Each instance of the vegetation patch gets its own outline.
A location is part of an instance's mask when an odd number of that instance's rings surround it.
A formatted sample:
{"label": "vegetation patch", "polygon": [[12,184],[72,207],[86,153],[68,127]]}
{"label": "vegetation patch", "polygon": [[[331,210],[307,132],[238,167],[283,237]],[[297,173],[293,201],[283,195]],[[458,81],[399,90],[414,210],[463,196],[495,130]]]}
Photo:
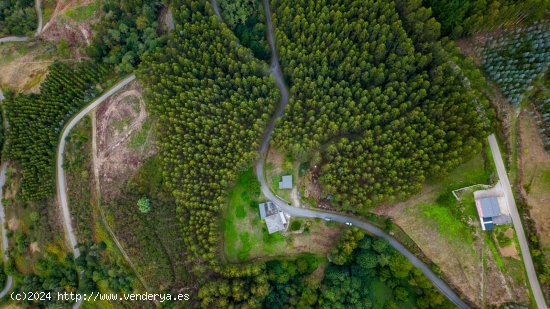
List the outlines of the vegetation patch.
{"label": "vegetation patch", "polygon": [[37,28],[38,18],[34,7],[35,1],[31,0],[2,0],[0,3],[0,37],[12,35],[23,36],[29,34]]}
{"label": "vegetation patch", "polygon": [[255,56],[262,60],[269,60],[271,54],[269,45],[266,38],[266,28],[263,4],[261,0],[220,0],[219,2],[223,18],[232,29],[243,45],[251,49]]}
{"label": "vegetation patch", "polygon": [[64,157],[63,168],[65,171],[67,182],[68,204],[74,224],[75,222],[74,230],[80,243],[86,243],[94,239],[94,211],[93,211],[95,200],[92,195],[93,181],[93,174],[91,158],[92,154],[92,130],[90,117],[86,116],[74,127],[68,137]]}
{"label": "vegetation patch", "polygon": [[54,191],[55,152],[59,137],[64,126],[83,106],[97,96],[103,89],[101,85],[108,75],[107,67],[88,62],[79,63],[73,67],[62,63],[57,62],[52,65],[39,95],[33,94],[21,94],[6,101],[7,114],[10,120],[10,129],[8,133],[9,146],[6,150],[7,156],[20,164],[23,178],[21,183],[23,195],[26,199],[36,200],[51,196]]}
{"label": "vegetation patch", "polygon": [[74,20],[78,22],[82,22],[87,20],[94,16],[95,14],[98,10],[100,5],[100,2],[96,1],[86,5],[73,8],[66,13],[67,16]]}
{"label": "vegetation patch", "polygon": [[544,75],[550,64],[550,56],[548,52],[550,48],[550,37],[547,36],[550,31],[550,22],[543,22],[525,28],[520,27],[491,38],[486,43],[482,50],[482,62],[485,70],[491,78],[495,81],[510,103],[517,107],[525,97],[526,92],[533,89],[533,82]]}
{"label": "vegetation patch", "polygon": [[190,280],[184,261],[186,251],[180,231],[180,224],[177,218],[175,203],[171,193],[166,189],[164,179],[159,171],[159,161],[155,156],[143,162],[136,174],[126,180],[126,184],[118,196],[103,201],[109,223],[117,237],[146,281],[148,285],[155,289],[164,288],[173,290],[184,287]]}

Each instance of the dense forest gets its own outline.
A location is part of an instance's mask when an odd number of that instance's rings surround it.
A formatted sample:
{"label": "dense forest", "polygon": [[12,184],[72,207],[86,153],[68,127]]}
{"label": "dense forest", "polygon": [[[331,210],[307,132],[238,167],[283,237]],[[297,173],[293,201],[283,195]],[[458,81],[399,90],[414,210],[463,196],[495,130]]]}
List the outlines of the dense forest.
{"label": "dense forest", "polygon": [[267,66],[253,57],[247,48],[234,44],[237,39],[230,30],[214,16],[210,4],[202,1],[185,1],[180,5],[178,1],[172,6],[178,9],[173,12],[177,22],[175,31],[171,32],[166,48],[157,50],[151,57],[146,57],[137,76],[145,85],[148,106],[159,118],[157,130],[159,154],[165,182],[173,194],[178,205],[178,213],[181,217],[185,242],[195,268],[204,270],[216,264],[220,239],[218,220],[220,211],[224,205],[229,185],[234,181],[238,170],[255,158],[263,131],[274,110],[279,95],[270,76],[266,74]]}
{"label": "dense forest", "polygon": [[38,19],[36,11],[34,7],[35,1],[33,0],[0,0],[0,37],[4,36],[13,35],[23,36],[33,31],[37,28]]}
{"label": "dense forest", "polygon": [[21,94],[5,101],[7,114],[10,125],[7,135],[8,141],[6,151],[7,157],[19,163],[21,168],[23,177],[22,182],[23,195],[25,199],[36,200],[52,195],[54,191],[55,152],[63,126],[83,105],[97,96],[103,90],[97,81],[103,81],[108,74],[108,67],[104,65],[97,65],[90,62],[84,62],[73,66],[61,63],[54,63],[51,67],[45,81],[41,84],[40,94]]}
{"label": "dense forest", "polygon": [[165,38],[158,21],[158,16],[162,6],[162,1],[148,1],[108,0],[103,2],[101,8],[103,12],[101,20],[94,27],[94,36],[92,42],[87,49],[90,56],[98,61],[113,65],[116,65],[117,71],[124,73],[130,73],[136,67],[144,53],[164,44]]}
{"label": "dense forest", "polygon": [[450,60],[452,43],[439,41],[439,28],[423,8],[414,6],[414,1],[401,1],[399,9],[409,17],[402,21],[394,2],[376,0],[364,1],[345,0],[337,1],[321,1],[308,5],[306,1],[281,1],[275,5],[276,38],[280,53],[282,67],[290,87],[291,97],[284,116],[274,131],[274,140],[277,146],[293,153],[298,158],[305,159],[320,152],[321,162],[320,179],[325,192],[333,195],[342,210],[364,212],[377,203],[407,196],[417,191],[428,176],[443,174],[480,149],[480,140],[485,134],[482,118],[477,109],[485,109],[486,101],[478,101],[479,93],[465,88],[462,76]]}
{"label": "dense forest", "polygon": [[513,25],[523,21],[528,22],[540,19],[547,9],[550,4],[548,0],[455,0],[451,1],[431,0],[424,0],[424,5],[431,9],[437,20],[441,23],[442,33],[455,38],[473,34],[479,31],[488,30],[493,30],[499,27]]}
{"label": "dense forest", "polygon": [[220,0],[221,13],[224,20],[238,38],[243,45],[251,49],[255,56],[262,60],[266,60],[270,59],[270,48],[266,39],[265,26],[265,15],[263,6],[260,0]]}

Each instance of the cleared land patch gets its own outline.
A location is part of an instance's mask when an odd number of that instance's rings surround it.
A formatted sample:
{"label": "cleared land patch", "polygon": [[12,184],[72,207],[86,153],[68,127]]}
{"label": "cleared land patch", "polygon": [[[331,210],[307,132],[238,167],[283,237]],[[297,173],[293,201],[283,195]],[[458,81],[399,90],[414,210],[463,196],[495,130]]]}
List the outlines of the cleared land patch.
{"label": "cleared land patch", "polygon": [[[457,201],[452,194],[453,190],[476,184],[491,184],[492,169],[481,154],[476,156],[443,178],[429,179],[421,193],[402,203],[380,207],[375,211],[379,214],[388,216],[411,237],[426,256],[438,266],[444,277],[471,301],[477,305],[496,305],[508,302],[528,303],[528,296],[520,260],[501,257],[497,248],[490,237],[485,237],[481,229],[474,204],[472,192],[466,193],[461,201]],[[483,259],[486,265],[483,281],[481,276]],[[480,293],[484,282],[484,294]],[[491,246],[496,249],[491,251]]]}
{"label": "cleared land patch", "polygon": [[[183,262],[186,253],[181,234],[181,227],[176,215],[175,202],[170,192],[166,191],[156,155],[155,136],[152,129],[154,122],[146,112],[140,88],[137,83],[132,83],[102,105],[96,112],[96,155],[95,166],[100,183],[101,205],[105,210],[108,223],[146,282],[154,290],[176,290],[184,287],[188,279],[186,266]],[[150,211],[145,213],[138,210],[137,201],[144,198],[150,202]]]}

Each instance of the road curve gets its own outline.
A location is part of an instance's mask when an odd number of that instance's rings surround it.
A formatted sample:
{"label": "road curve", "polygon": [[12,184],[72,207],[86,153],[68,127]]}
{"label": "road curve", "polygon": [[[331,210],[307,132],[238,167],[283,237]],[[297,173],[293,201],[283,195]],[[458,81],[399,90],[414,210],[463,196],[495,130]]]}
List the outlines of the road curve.
{"label": "road curve", "polygon": [[329,219],[335,221],[343,223],[349,222],[358,227],[370,233],[386,240],[394,248],[406,257],[415,267],[419,268],[434,285],[452,302],[460,308],[470,308],[445,282],[432,272],[430,268],[395,239],[377,227],[371,224],[352,217],[345,216],[341,214],[333,213],[310,209],[301,208],[289,205],[284,201],[273,194],[266,183],[263,166],[265,161],[270,138],[274,128],[277,119],[281,117],[289,98],[289,92],[284,82],[282,73],[280,67],[275,43],[273,27],[271,19],[269,0],[263,0],[268,28],[268,39],[270,43],[272,52],[271,68],[271,72],[281,93],[281,102],[277,110],[264,134],[260,150],[260,158],[256,165],[257,178],[261,185],[261,191],[268,199],[292,216],[296,217],[317,218]]}
{"label": "road curve", "polygon": [[536,304],[539,309],[546,309],[547,307],[544,296],[535,271],[527,240],[523,228],[521,220],[511,188],[498,144],[494,134],[491,134],[488,138],[489,143],[499,178],[504,194],[507,200],[512,220],[520,246],[522,257],[525,267],[530,285]]}
{"label": "road curve", "polygon": [[72,128],[89,112],[122,88],[135,79],[135,75],[132,75],[120,82],[87,106],[76,115],[70,121],[63,129],[57,150],[57,161],[56,165],[58,198],[63,215],[64,227],[70,248],[72,248],[75,258],[79,256],[80,252],[77,246],[77,241],[73,231],[70,213],[67,200],[67,193],[65,176],[63,168],[63,155],[67,136],[68,136]]}

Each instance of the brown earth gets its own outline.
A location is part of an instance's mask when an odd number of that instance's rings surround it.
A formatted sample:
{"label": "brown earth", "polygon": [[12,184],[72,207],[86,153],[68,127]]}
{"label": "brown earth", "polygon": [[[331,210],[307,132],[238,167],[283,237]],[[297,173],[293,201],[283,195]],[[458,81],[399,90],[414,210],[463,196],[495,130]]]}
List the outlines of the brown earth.
{"label": "brown earth", "polygon": [[52,59],[46,60],[37,58],[44,53],[48,53],[48,49],[52,49],[52,47],[39,42],[18,42],[16,43],[8,43],[0,45],[0,66],[2,69],[0,76],[0,87],[12,89],[17,92],[38,92],[40,83],[46,75],[48,66],[54,61]]}
{"label": "brown earth", "polygon": [[292,251],[297,253],[302,252],[308,253],[313,252],[320,254],[327,254],[334,246],[341,232],[341,228],[328,227],[322,222],[315,227],[310,229],[310,233],[306,235],[294,236],[292,244]]}
{"label": "brown earth", "polygon": [[140,149],[131,149],[129,143],[134,133],[138,132],[148,119],[142,96],[142,90],[137,82],[133,82],[100,106],[96,112],[96,122],[97,130],[96,135],[97,145],[95,162],[100,181],[100,191],[103,199],[112,200],[121,190],[121,186],[125,185],[130,176],[134,174],[144,160],[155,153],[153,134],[149,131],[146,144]]}
{"label": "brown earth", "polygon": [[284,155],[280,153],[273,147],[269,147],[269,149],[266,158],[266,162],[267,164],[271,164],[273,174],[280,174],[282,171],[282,166],[284,162]]}
{"label": "brown earth", "polygon": [[59,39],[64,38],[72,46],[79,44],[89,44],[92,35],[91,26],[100,19],[97,15],[83,22],[77,22],[64,16],[69,11],[78,7],[85,6],[95,1],[93,0],[57,0],[55,8],[48,21],[45,21],[40,37],[49,41],[59,41]]}

